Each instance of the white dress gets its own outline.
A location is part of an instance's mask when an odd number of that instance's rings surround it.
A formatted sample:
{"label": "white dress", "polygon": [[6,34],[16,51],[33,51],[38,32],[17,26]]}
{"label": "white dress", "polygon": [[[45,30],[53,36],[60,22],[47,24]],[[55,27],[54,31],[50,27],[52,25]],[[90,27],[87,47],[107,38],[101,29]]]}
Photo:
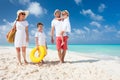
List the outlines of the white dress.
{"label": "white dress", "polygon": [[[26,21],[17,21],[16,24],[16,30],[17,30],[15,35],[15,39],[14,43],[15,47],[20,47],[27,46],[26,38],[26,34],[25,29],[28,25],[28,22]],[[14,21],[14,23],[15,23],[15,22]]]}

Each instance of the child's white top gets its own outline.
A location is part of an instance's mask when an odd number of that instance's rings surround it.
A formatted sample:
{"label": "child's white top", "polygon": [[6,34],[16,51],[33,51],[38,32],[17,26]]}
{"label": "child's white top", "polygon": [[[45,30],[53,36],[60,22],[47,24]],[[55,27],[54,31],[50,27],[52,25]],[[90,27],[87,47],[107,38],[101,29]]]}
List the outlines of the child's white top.
{"label": "child's white top", "polygon": [[35,37],[38,37],[38,45],[41,46],[45,46],[46,44],[46,36],[44,32],[38,32],[38,31],[35,33]]}
{"label": "child's white top", "polygon": [[69,19],[69,17],[67,17],[67,18],[63,20],[63,28],[62,26],[63,31],[70,33],[71,31],[71,27]]}
{"label": "child's white top", "polygon": [[[51,26],[54,27],[55,27],[56,35],[57,37],[61,36],[62,28],[63,24],[62,26],[63,21],[62,20],[60,21],[56,19],[53,19],[51,23]],[[68,35],[66,34],[66,33],[62,35],[64,36]]]}

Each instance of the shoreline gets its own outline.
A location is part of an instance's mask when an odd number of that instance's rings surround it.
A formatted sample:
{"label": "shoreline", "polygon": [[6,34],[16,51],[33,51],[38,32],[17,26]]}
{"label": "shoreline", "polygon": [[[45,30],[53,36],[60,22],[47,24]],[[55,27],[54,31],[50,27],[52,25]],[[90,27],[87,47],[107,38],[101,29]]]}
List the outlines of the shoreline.
{"label": "shoreline", "polygon": [[[100,59],[103,60],[120,60],[120,56],[118,56],[106,55],[93,53],[87,54],[89,53],[80,53],[76,51],[73,51],[67,50],[67,54],[73,54],[74,55],[87,57]],[[13,48],[16,49],[12,46],[7,46],[1,47],[0,45],[0,49],[6,49]],[[30,47],[27,47],[28,50],[32,49],[31,50],[34,48]],[[48,50],[57,51],[57,50],[52,49],[48,49]],[[29,52],[30,54],[30,51]]]}

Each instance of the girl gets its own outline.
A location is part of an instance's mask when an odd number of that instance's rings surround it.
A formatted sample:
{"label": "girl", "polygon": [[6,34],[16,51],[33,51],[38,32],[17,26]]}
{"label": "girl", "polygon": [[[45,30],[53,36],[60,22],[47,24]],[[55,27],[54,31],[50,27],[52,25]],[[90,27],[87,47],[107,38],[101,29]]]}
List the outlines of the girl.
{"label": "girl", "polygon": [[63,10],[65,11],[62,11],[62,18],[61,18],[63,21],[62,30],[61,34],[62,42],[61,46],[64,45],[64,41],[63,36],[64,33],[67,33],[67,37],[71,31],[71,27],[69,19],[69,12],[67,10]]}

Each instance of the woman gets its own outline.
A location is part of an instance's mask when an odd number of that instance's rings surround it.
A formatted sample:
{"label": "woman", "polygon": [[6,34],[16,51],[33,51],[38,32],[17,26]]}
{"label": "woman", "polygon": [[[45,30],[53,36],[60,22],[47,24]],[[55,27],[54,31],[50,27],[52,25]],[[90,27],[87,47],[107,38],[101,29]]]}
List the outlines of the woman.
{"label": "woman", "polygon": [[26,57],[26,47],[29,40],[28,29],[28,22],[24,19],[26,19],[29,13],[28,11],[18,10],[17,13],[17,17],[15,22],[14,23],[14,27],[16,28],[16,32],[15,37],[14,44],[16,48],[18,61],[19,61],[19,65],[22,65],[21,58],[21,52],[22,50],[22,55],[24,59],[24,63],[27,64]]}

